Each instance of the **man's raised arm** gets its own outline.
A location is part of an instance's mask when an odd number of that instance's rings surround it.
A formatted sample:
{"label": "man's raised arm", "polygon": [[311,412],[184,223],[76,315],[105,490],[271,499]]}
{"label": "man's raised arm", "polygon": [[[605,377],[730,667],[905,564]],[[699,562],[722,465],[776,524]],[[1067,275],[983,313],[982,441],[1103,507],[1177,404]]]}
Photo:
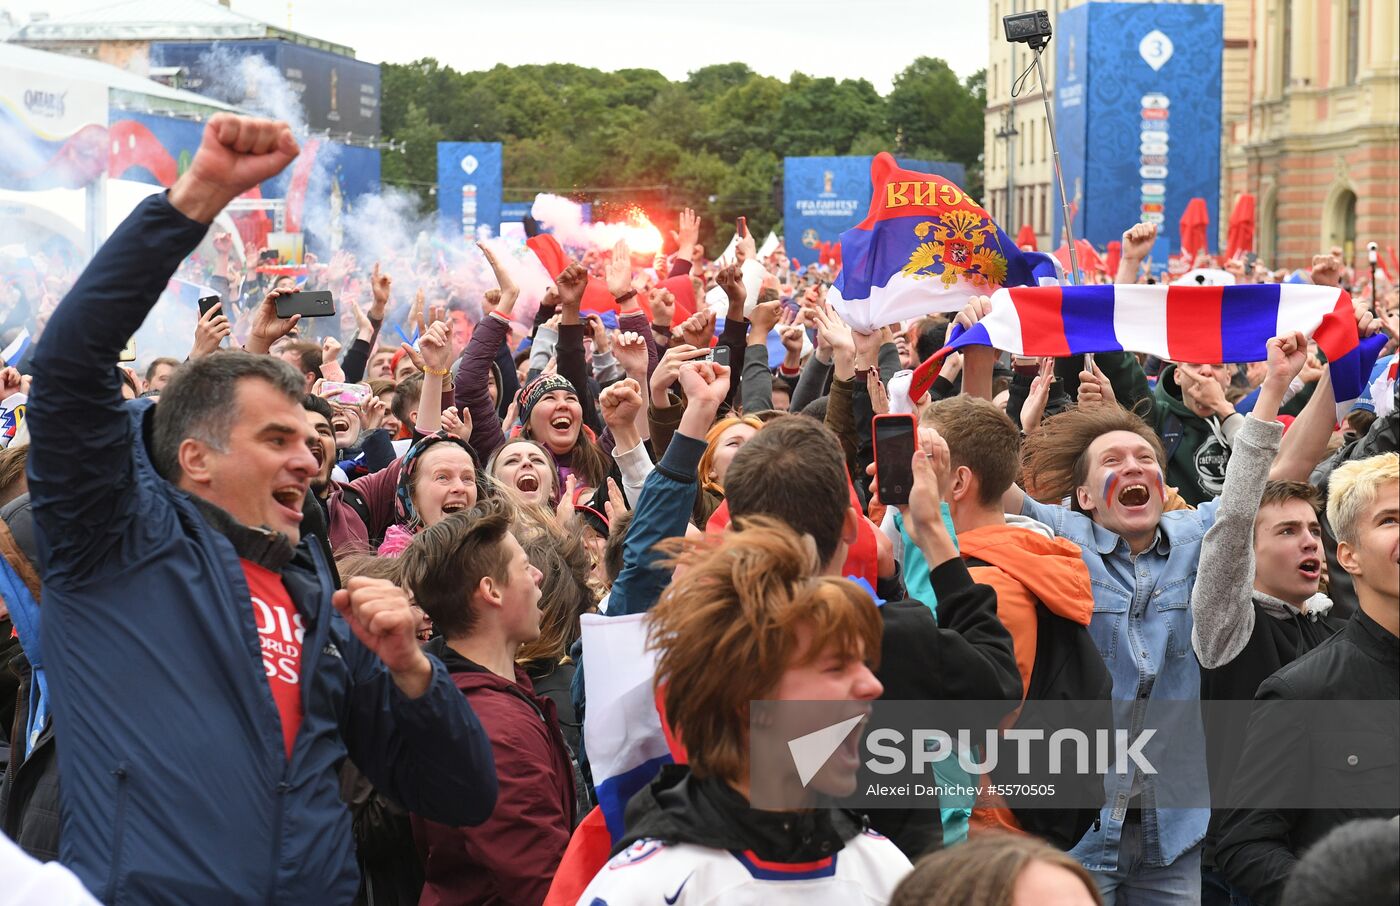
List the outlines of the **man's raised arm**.
{"label": "man's raised arm", "polygon": [[95,535],[97,526],[112,526],[126,493],[131,490],[130,424],[124,411],[116,365],[120,351],[143,322],[181,261],[198,245],[213,218],[234,198],[280,171],[297,155],[297,145],[285,123],[218,113],[206,125],[200,147],[189,168],[168,191],[142,202],[104,243],[51,318],[36,347],[32,364],[34,383],[27,420],[35,453],[28,466],[35,514],[49,539],[72,537],[67,528],[81,526],[83,535]]}

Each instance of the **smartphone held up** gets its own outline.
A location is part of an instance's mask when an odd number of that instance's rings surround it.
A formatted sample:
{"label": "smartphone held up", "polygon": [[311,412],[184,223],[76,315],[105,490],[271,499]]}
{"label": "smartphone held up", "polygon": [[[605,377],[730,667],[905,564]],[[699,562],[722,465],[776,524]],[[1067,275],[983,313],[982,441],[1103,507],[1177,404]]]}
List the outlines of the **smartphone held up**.
{"label": "smartphone held up", "polygon": [[316,291],[298,291],[278,296],[276,300],[276,312],[278,317],[285,319],[297,315],[304,317],[328,317],[336,314],[332,291],[324,290]]}
{"label": "smartphone held up", "polygon": [[875,416],[872,427],[878,495],[882,503],[893,506],[901,506],[908,503],[913,483],[912,463],[917,441],[915,418],[909,414],[885,414]]}

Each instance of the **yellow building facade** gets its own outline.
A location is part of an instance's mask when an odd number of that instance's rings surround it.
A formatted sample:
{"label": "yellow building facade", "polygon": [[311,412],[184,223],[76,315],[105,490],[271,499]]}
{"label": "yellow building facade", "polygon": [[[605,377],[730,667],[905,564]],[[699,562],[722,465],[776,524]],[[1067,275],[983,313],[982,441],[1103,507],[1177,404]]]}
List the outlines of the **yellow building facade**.
{"label": "yellow building facade", "polygon": [[1223,198],[1231,204],[1244,191],[1255,195],[1258,213],[1255,248],[1271,267],[1306,268],[1313,254],[1340,246],[1349,265],[1365,268],[1367,242],[1375,241],[1383,248],[1400,245],[1400,4],[1395,0],[1253,0],[1246,18],[1249,27],[1248,104],[1242,115],[1226,119],[1222,180]]}

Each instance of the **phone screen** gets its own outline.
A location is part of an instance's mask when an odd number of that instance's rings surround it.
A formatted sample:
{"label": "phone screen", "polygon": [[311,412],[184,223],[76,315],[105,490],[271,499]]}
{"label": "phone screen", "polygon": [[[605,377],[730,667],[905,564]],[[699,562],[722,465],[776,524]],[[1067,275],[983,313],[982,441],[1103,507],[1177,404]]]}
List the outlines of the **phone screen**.
{"label": "phone screen", "polygon": [[908,503],[913,481],[912,460],[915,447],[915,422],[910,414],[878,416],[873,425],[878,495],[882,503],[890,505],[902,505]]}
{"label": "phone screen", "polygon": [[349,383],[325,381],[322,386],[319,394],[333,404],[344,406],[359,406],[368,400],[371,395],[371,389],[369,385],[364,383]]}

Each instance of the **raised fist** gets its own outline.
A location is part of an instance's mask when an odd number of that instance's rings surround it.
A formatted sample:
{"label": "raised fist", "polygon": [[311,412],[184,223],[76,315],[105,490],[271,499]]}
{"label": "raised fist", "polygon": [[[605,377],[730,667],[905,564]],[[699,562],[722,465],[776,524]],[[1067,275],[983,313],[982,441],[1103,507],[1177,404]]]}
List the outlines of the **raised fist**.
{"label": "raised fist", "polygon": [[578,310],[589,278],[588,271],[581,265],[575,263],[570,265],[557,276],[555,281],[558,293],[560,305],[565,309]]}
{"label": "raised fist", "polygon": [[231,201],[262,182],[280,173],[300,152],[289,126],[284,122],[219,112],[210,119],[205,127],[200,145],[189,167],[169,190],[169,203],[190,219],[208,224]]}
{"label": "raised fist", "polygon": [[1140,261],[1147,256],[1156,240],[1157,236],[1157,228],[1155,224],[1147,223],[1137,223],[1122,234],[1122,258]]}

